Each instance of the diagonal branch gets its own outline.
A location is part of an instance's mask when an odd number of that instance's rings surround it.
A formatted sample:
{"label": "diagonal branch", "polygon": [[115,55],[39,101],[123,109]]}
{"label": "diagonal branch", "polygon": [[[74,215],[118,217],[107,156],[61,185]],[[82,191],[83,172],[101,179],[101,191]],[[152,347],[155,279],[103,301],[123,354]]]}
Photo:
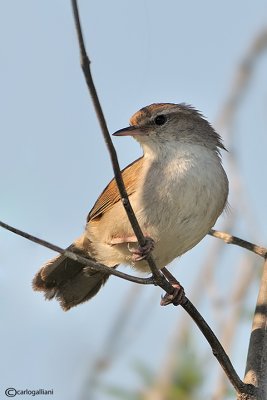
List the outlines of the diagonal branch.
{"label": "diagonal branch", "polygon": [[97,263],[93,261],[68,250],[65,250],[59,247],[44,240],[38,238],[34,236],[23,231],[13,227],[1,221],[0,222],[0,226],[5,229],[12,232],[33,242],[43,246],[63,255],[95,270],[102,271],[109,274],[114,275],[120,278],[133,282],[141,284],[153,284],[154,281],[152,277],[145,278],[141,278],[120,272],[113,268],[110,268],[100,263]]}
{"label": "diagonal branch", "polygon": [[[80,59],[81,65],[87,85],[101,129],[110,157],[112,164],[114,175],[121,198],[122,203],[124,207],[136,237],[140,246],[145,246],[146,241],[131,205],[128,196],[122,177],[117,155],[110,136],[102,109],[98,97],[90,69],[90,61],[85,48],[80,21],[78,8],[76,0],[72,0],[72,5],[74,17],[80,52]],[[155,280],[156,285],[157,283],[166,281],[157,267],[151,254],[149,254],[146,258]],[[168,289],[174,291],[170,284]]]}
{"label": "diagonal branch", "polygon": [[225,243],[230,244],[236,245],[246,249],[266,259],[267,257],[267,248],[259,246],[250,242],[235,236],[229,234],[225,232],[218,231],[213,229],[209,230],[209,235],[223,240]]}
{"label": "diagonal branch", "polygon": [[254,396],[257,394],[257,388],[251,384],[247,384],[241,381],[236,372],[230,360],[216,336],[202,316],[188,299],[186,299],[187,303],[186,308],[183,303],[182,306],[192,318],[197,325],[208,341],[211,347],[213,353],[221,365],[227,376],[230,381],[237,392],[237,393],[249,395]]}
{"label": "diagonal branch", "polygon": [[[263,400],[267,398],[267,259],[263,266],[263,271],[254,317],[248,352],[245,377],[244,381],[247,383],[252,384],[259,388],[259,397],[256,398]],[[254,397],[246,397],[239,395],[237,400],[254,400]]]}

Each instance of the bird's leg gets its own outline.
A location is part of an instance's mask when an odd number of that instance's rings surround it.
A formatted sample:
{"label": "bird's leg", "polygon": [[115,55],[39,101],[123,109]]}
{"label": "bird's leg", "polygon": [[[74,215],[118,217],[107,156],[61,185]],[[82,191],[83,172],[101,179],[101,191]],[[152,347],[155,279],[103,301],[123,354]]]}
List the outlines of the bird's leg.
{"label": "bird's leg", "polygon": [[144,246],[139,246],[139,244],[137,248],[130,248],[129,241],[128,244],[128,248],[129,250],[132,254],[132,261],[137,262],[135,261],[140,261],[146,258],[146,257],[154,248],[155,243],[153,239],[149,237],[145,237],[145,242]]}
{"label": "bird's leg", "polygon": [[139,244],[137,248],[132,248],[130,247],[130,243],[136,243],[138,242],[136,237],[135,236],[132,236],[128,237],[118,238],[114,238],[111,240],[111,244],[114,245],[118,244],[127,243],[128,245],[128,249],[132,254],[132,261],[136,262],[145,259],[146,257],[154,248],[155,243],[153,239],[147,236],[145,236],[145,245],[143,246],[139,246]]}
{"label": "bird's leg", "polygon": [[164,267],[161,270],[164,275],[173,287],[174,288],[174,292],[175,293],[171,294],[166,293],[161,299],[160,305],[165,306],[172,303],[173,304],[177,306],[178,305],[183,301],[185,294],[184,289],[172,274]]}

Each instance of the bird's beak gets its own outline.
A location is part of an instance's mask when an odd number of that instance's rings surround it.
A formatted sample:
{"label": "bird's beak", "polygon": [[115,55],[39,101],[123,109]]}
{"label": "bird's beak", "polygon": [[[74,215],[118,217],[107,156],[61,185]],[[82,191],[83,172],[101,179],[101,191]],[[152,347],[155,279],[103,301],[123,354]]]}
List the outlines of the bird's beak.
{"label": "bird's beak", "polygon": [[113,132],[113,136],[141,136],[145,134],[145,132],[140,128],[136,126],[130,126],[119,130],[114,133]]}

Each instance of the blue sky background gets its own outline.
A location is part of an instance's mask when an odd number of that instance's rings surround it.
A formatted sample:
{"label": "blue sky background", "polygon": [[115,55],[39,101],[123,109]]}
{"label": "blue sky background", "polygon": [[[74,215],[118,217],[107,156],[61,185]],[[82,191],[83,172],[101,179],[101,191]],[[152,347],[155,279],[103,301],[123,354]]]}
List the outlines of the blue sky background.
{"label": "blue sky background", "polygon": [[[112,176],[112,170],[79,64],[79,57],[70,2],[65,0],[11,2],[1,0],[0,29],[1,145],[0,172],[1,188],[0,219],[8,223],[65,248],[83,230],[86,216],[98,195]],[[267,10],[265,1],[210,1],[193,2],[146,0],[127,1],[123,0],[90,2],[83,0],[80,4],[82,24],[95,82],[110,132],[126,126],[131,115],[141,107],[154,102],[186,102],[201,110],[211,123],[215,121],[229,92],[236,68],[254,37],[266,27]],[[8,387],[54,389],[53,400],[78,399],[87,376],[90,363],[101,351],[107,333],[132,285],[112,277],[101,294],[89,302],[66,313],[62,312],[56,302],[45,302],[41,295],[31,291],[31,280],[40,265],[55,253],[0,229],[1,323],[1,353],[2,375],[0,393]],[[253,226],[248,226],[240,214],[234,233],[249,240],[257,239],[261,245],[266,244],[266,172],[267,82],[266,77],[267,57],[266,52],[258,62],[246,96],[242,100],[234,127],[235,136],[229,151],[237,155],[246,195],[252,210]],[[160,288],[148,287],[141,291],[136,309],[140,312],[147,306],[146,323],[133,324],[121,355],[105,377],[106,381],[134,388],[143,386],[132,367],[133,360],[141,360],[156,371],[164,354],[177,318],[183,314],[182,309],[159,308]],[[183,284],[190,299],[190,288],[213,239],[207,238],[198,246],[176,263],[175,274]],[[122,168],[140,155],[139,145],[130,138],[114,138]],[[238,276],[229,262],[245,251],[228,248],[219,273],[226,288]],[[233,357],[239,373],[243,374],[249,332],[249,328],[241,331]],[[252,312],[257,294],[256,285],[252,283],[250,295]],[[199,309],[212,324],[212,317],[206,303]],[[233,205],[232,214],[238,212],[238,199],[234,198],[232,189],[230,200]],[[197,345],[207,346],[192,324]],[[224,155],[225,163],[231,184],[231,166]],[[223,218],[215,227],[223,226]]]}

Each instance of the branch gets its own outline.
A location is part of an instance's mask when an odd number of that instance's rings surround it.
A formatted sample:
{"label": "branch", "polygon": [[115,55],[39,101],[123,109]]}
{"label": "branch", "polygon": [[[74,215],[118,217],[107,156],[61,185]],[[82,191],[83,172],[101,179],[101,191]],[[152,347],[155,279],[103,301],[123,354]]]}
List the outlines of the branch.
{"label": "branch", "polygon": [[[219,326],[221,342],[228,353],[233,348],[235,335],[239,328],[239,324],[244,306],[244,301],[251,287],[251,283],[258,274],[258,269],[254,267],[258,260],[250,254],[245,253],[241,259],[238,267],[236,271],[240,278],[233,281],[231,289],[226,293],[226,297],[228,300],[228,304],[224,301],[223,310],[227,315],[227,319],[221,320],[221,324]],[[227,397],[227,393],[229,388],[226,384],[225,376],[221,370],[217,380],[213,383],[215,389],[212,395],[212,399],[215,400],[223,399]],[[221,318],[219,314],[217,318]]]}
{"label": "branch", "polygon": [[[263,271],[254,317],[248,353],[245,378],[244,381],[254,385],[259,388],[259,397],[256,398],[263,400],[267,398],[267,259],[263,266]],[[254,397],[244,397],[244,395],[238,395],[238,400],[254,400]]]}
{"label": "branch", "polygon": [[251,384],[247,384],[241,381],[222,346],[213,332],[201,315],[191,302],[186,298],[185,303],[181,305],[187,312],[198,326],[210,345],[213,353],[219,362],[236,391],[241,394],[256,395],[257,389]]}
{"label": "branch", "polygon": [[[91,73],[90,66],[90,61],[86,52],[80,21],[78,8],[76,0],[72,0],[72,5],[76,30],[79,44],[81,65],[87,85],[101,129],[110,157],[112,164],[114,175],[118,188],[122,202],[136,237],[140,246],[145,246],[146,241],[131,205],[128,196],[122,177],[120,168],[116,152],[111,139],[109,133],[103,112],[98,97]],[[157,267],[151,254],[147,255],[146,259],[157,284],[166,283],[166,288],[173,291],[172,287],[162,275],[162,274]]]}
{"label": "branch", "polygon": [[100,263],[97,263],[91,260],[81,256],[68,250],[65,250],[59,247],[44,240],[38,238],[23,231],[13,227],[1,221],[0,222],[0,226],[5,229],[12,232],[33,242],[55,251],[73,260],[80,262],[80,263],[89,267],[95,270],[102,271],[109,274],[114,275],[120,278],[133,282],[141,284],[153,284],[154,282],[152,277],[145,278],[141,278],[137,277],[127,274],[123,273],[112,268],[110,268]]}
{"label": "branch", "polygon": [[223,240],[225,243],[230,244],[236,245],[246,249],[266,259],[267,257],[267,248],[262,247],[237,237],[224,232],[217,231],[217,230],[212,229],[209,231],[209,235]]}

